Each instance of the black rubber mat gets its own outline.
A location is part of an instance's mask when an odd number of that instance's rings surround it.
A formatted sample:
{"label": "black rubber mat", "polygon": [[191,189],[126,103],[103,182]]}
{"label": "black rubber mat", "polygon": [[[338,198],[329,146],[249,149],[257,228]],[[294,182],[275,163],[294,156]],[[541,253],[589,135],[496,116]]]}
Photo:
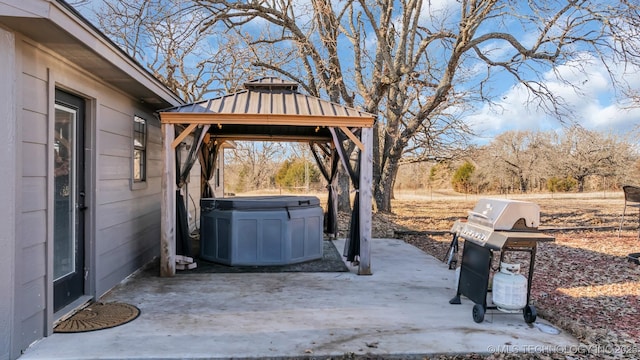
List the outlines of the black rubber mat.
{"label": "black rubber mat", "polygon": [[296,264],[273,266],[230,266],[211,262],[196,258],[197,268],[189,270],[180,271],[177,273],[262,273],[285,272],[348,272],[349,270],[343,261],[340,254],[332,242],[325,240],[323,243],[323,258]]}

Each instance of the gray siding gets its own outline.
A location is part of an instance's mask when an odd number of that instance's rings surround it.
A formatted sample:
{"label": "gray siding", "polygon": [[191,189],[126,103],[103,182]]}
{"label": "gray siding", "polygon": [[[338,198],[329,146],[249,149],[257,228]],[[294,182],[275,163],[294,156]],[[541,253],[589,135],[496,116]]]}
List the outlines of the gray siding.
{"label": "gray siding", "polygon": [[[12,330],[14,326],[15,268],[15,256],[16,250],[15,239],[18,232],[16,219],[18,176],[15,172],[9,171],[4,174],[3,188],[0,194],[0,247],[4,256],[0,262],[0,288],[4,292],[0,297],[0,359],[4,360],[17,357]],[[16,169],[16,164],[18,140],[17,135],[16,82],[15,39],[13,34],[0,28],[0,82],[0,108],[4,112],[0,118],[0,169]]]}
{"label": "gray siding", "polygon": [[189,212],[189,228],[191,232],[192,232],[199,228],[200,208],[200,165],[197,160],[190,172],[190,178],[188,186],[188,194],[189,196],[188,201],[187,208]]}
{"label": "gray siding", "polygon": [[17,336],[17,344],[21,350],[27,347],[33,342],[45,335],[47,280],[47,227],[48,193],[47,179],[48,137],[48,75],[46,70],[39,66],[33,56],[37,55],[32,47],[24,46],[24,42],[20,41],[17,54],[18,62],[23,66],[18,77],[18,120],[22,125],[20,155],[18,159],[21,166],[21,201],[19,205],[21,209],[18,213],[21,232],[16,241],[16,291],[15,296]]}
{"label": "gray siding", "polygon": [[[91,131],[87,139],[87,191],[88,202],[86,238],[86,265],[89,271],[85,292],[96,299],[159,254],[160,234],[161,154],[161,140],[159,123],[150,109],[146,109],[137,99],[130,98],[120,91],[104,84],[58,56],[54,52],[16,34],[16,55],[4,51],[11,43],[0,29],[0,66],[14,58],[16,64],[17,96],[12,105],[18,104],[12,125],[23,128],[13,152],[1,152],[0,165],[4,168],[18,168],[14,191],[3,192],[1,196],[14,196],[13,200],[2,198],[2,211],[15,212],[15,220],[8,214],[0,214],[3,236],[15,233],[10,239],[0,238],[0,247],[9,240],[15,248],[15,262],[0,262],[0,288],[11,288],[14,292],[7,317],[4,301],[0,307],[0,359],[16,357],[33,342],[51,333],[54,315],[52,308],[52,264],[47,258],[53,256],[52,213],[53,166],[51,160],[53,134],[48,133],[53,121],[53,89],[60,87],[87,99],[88,108],[86,122]],[[148,147],[148,169],[146,186],[133,191],[130,183],[133,122],[134,114],[149,120]],[[5,78],[8,74],[3,71],[0,75],[0,94],[16,93],[11,87],[12,82]],[[6,346],[2,341],[12,341],[12,354],[5,353]],[[11,167],[10,156],[17,157],[17,164]],[[3,137],[0,142],[4,146],[12,143]],[[11,336],[5,336],[4,329],[13,329]],[[0,96],[0,103],[5,110],[4,97]],[[13,271],[1,271],[9,264]],[[12,202],[16,204],[13,208],[3,206]],[[3,286],[10,281],[14,286]],[[12,135],[4,132],[0,136]],[[7,321],[14,324],[4,326]]]}
{"label": "gray siding", "polygon": [[[102,103],[98,112],[97,133],[97,154],[96,231],[96,294],[100,296],[147,262],[159,255],[160,223],[161,165],[161,141],[159,124],[153,115],[130,106],[124,107],[119,103]],[[131,190],[132,121],[135,115],[145,118],[148,122],[147,165],[147,179],[145,188]]]}

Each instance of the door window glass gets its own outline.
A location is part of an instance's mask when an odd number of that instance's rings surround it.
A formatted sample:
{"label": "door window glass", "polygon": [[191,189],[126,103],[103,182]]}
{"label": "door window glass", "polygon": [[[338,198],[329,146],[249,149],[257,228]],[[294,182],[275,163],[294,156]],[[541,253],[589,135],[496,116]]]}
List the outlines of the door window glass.
{"label": "door window glass", "polygon": [[55,204],[54,219],[54,280],[59,279],[75,271],[76,249],[74,220],[75,216],[75,193],[74,175],[76,170],[74,158],[75,146],[74,142],[77,116],[77,110],[56,103],[55,109],[54,174],[54,200]]}

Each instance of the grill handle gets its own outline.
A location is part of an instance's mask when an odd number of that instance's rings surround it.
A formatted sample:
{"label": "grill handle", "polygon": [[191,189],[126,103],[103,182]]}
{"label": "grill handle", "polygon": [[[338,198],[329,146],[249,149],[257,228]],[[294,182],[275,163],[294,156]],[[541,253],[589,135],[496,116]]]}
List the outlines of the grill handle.
{"label": "grill handle", "polygon": [[472,211],[468,211],[468,213],[470,216],[474,216],[479,217],[486,220],[490,220],[491,219],[487,216],[481,213],[476,212]]}

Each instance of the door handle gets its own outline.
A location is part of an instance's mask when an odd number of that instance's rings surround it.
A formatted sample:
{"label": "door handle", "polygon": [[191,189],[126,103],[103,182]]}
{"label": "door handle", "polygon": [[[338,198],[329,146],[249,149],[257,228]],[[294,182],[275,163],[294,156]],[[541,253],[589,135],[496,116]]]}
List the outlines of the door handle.
{"label": "door handle", "polygon": [[88,209],[88,207],[84,205],[85,192],[80,190],[79,195],[82,199],[82,205],[78,204],[76,204],[76,208],[81,211]]}

